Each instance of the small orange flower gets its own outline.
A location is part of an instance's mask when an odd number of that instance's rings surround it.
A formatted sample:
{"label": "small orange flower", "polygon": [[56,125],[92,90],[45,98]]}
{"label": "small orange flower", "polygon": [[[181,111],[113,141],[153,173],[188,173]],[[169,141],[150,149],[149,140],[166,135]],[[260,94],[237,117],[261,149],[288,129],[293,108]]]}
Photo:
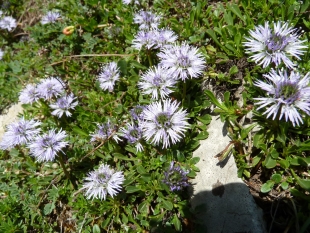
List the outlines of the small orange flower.
{"label": "small orange flower", "polygon": [[64,28],[62,32],[64,33],[62,34],[65,34],[67,36],[71,35],[74,31],[75,27],[73,26],[68,26]]}

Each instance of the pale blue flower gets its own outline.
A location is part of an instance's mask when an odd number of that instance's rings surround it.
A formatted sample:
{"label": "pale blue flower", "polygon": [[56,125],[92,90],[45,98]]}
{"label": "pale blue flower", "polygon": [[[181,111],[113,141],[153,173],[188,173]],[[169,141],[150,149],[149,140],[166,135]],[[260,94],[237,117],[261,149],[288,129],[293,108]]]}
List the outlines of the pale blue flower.
{"label": "pale blue flower", "polygon": [[38,101],[40,98],[40,96],[35,85],[30,84],[26,84],[28,85],[20,92],[19,99],[19,101],[24,104],[31,104]]}
{"label": "pale blue flower", "polygon": [[62,149],[66,147],[69,143],[64,140],[67,136],[66,132],[61,130],[57,133],[55,128],[42,135],[38,136],[27,146],[30,150],[30,155],[34,157],[35,157],[38,162],[42,162],[53,161],[55,158],[58,152],[63,152]]}
{"label": "pale blue flower", "polygon": [[82,188],[79,190],[86,190],[85,195],[87,199],[92,199],[96,198],[106,200],[107,194],[110,194],[112,198],[118,194],[121,190],[122,188],[121,184],[122,185],[125,179],[122,171],[115,171],[108,166],[110,165],[102,164],[98,169],[91,172],[89,172],[88,176],[84,179],[84,183]]}
{"label": "pale blue flower", "polygon": [[146,140],[156,145],[162,143],[164,149],[170,146],[170,143],[175,144],[180,141],[189,125],[187,121],[188,117],[186,111],[181,110],[178,109],[179,103],[170,99],[167,99],[163,101],[154,102],[147,106],[143,112],[144,118],[143,122],[141,122],[141,126],[143,131],[143,135]]}
{"label": "pale blue flower", "polygon": [[10,124],[6,127],[6,131],[3,136],[3,138],[0,144],[0,149],[4,150],[13,148],[14,147],[18,145],[24,145],[28,143],[33,140],[40,133],[41,129],[39,128],[38,128],[41,124],[42,123],[34,120],[25,120],[23,116],[22,118],[20,118],[18,122],[14,122]]}
{"label": "pale blue flower", "polygon": [[40,98],[42,98],[46,100],[50,100],[51,98],[61,96],[65,91],[64,86],[65,88],[65,85],[62,80],[58,77],[49,77],[49,78],[42,80],[37,86],[37,93],[38,93]]}
{"label": "pale blue flower", "polygon": [[141,127],[132,123],[128,123],[125,125],[127,126],[120,129],[121,133],[119,134],[126,139],[128,143],[134,145],[136,148],[138,152],[139,152],[143,151],[143,147],[141,143],[142,138],[143,140],[143,135]]}
{"label": "pale blue flower", "polygon": [[134,15],[134,23],[139,24],[139,28],[144,30],[157,29],[159,25],[161,18],[161,16],[153,13],[149,11],[140,10],[139,12]]}
{"label": "pale blue flower", "polygon": [[267,118],[273,115],[273,120],[278,116],[280,120],[284,115],[285,121],[292,121],[293,126],[298,125],[303,122],[301,112],[310,115],[310,89],[309,85],[310,77],[310,73],[307,73],[304,77],[297,72],[291,72],[289,76],[286,71],[277,71],[273,70],[264,76],[268,80],[267,82],[259,81],[254,82],[254,85],[259,87],[267,93],[268,97],[253,98],[260,101],[255,104],[260,106],[256,110],[267,107],[266,111],[262,114],[267,114]]}
{"label": "pale blue flower", "polygon": [[164,48],[165,46],[174,44],[177,41],[178,37],[172,30],[163,28],[163,29],[154,30],[155,35],[153,39],[154,48]]}
{"label": "pale blue flower", "polygon": [[138,87],[141,89],[143,94],[152,94],[152,99],[156,99],[156,101],[159,97],[163,99],[168,97],[170,93],[174,92],[171,89],[175,87],[176,83],[176,80],[172,78],[172,77],[169,72],[165,69],[159,66],[160,67],[155,67],[150,69],[144,74],[142,75],[141,79],[138,83]]}
{"label": "pale blue flower", "polygon": [[143,119],[143,110],[147,107],[145,106],[138,105],[136,106],[132,109],[129,111],[132,118],[134,120],[138,121],[142,121]]}
{"label": "pale blue flower", "polygon": [[138,30],[137,36],[136,34],[134,38],[132,41],[132,46],[138,50],[141,50],[142,48],[151,49],[155,47],[155,40],[157,36],[156,31],[154,30],[147,31],[143,30],[139,31]]}
{"label": "pale blue flower", "polygon": [[70,111],[70,109],[74,110],[78,103],[79,102],[74,100],[77,98],[71,93],[71,94],[63,96],[57,99],[55,103],[48,105],[53,109],[55,110],[50,114],[57,116],[59,117],[57,118],[61,118],[64,113],[67,117],[70,117],[72,115]]}
{"label": "pale blue flower", "polygon": [[17,24],[15,19],[13,17],[9,16],[7,16],[3,17],[0,21],[0,28],[3,29],[8,29],[6,30],[11,31],[16,28]]}
{"label": "pale blue flower", "polygon": [[46,15],[42,17],[41,24],[43,24],[54,23],[58,20],[57,19],[61,17],[61,14],[58,12],[52,11],[48,11]]}
{"label": "pale blue flower", "polygon": [[119,69],[116,62],[111,62],[101,67],[101,70],[98,76],[98,79],[100,86],[103,90],[109,90],[109,92],[112,92],[114,88],[115,82],[119,80],[120,76]]}
{"label": "pale blue flower", "polygon": [[97,128],[95,132],[92,134],[91,135],[91,142],[100,141],[104,141],[109,139],[112,137],[117,143],[120,139],[116,133],[117,131],[117,127],[112,122],[108,121],[107,123],[97,124]]}
{"label": "pale blue flower", "polygon": [[287,68],[292,69],[295,65],[290,58],[294,57],[300,60],[300,55],[305,54],[306,43],[305,45],[306,40],[300,40],[299,38],[301,34],[299,29],[294,28],[289,26],[287,22],[285,23],[280,21],[273,24],[272,29],[267,21],[264,26],[260,25],[249,31],[250,37],[245,38],[247,41],[242,44],[246,47],[245,52],[253,55],[249,57],[264,68],[270,65],[270,63],[274,63],[276,67],[280,65],[283,62]]}
{"label": "pale blue flower", "polygon": [[177,45],[167,46],[162,49],[160,53],[157,54],[160,59],[160,65],[168,70],[175,79],[180,79],[184,81],[189,78],[198,78],[202,73],[206,66],[205,60],[202,54],[198,52],[198,49],[187,44],[184,41],[181,45]]}
{"label": "pale blue flower", "polygon": [[163,183],[167,184],[169,187],[171,191],[177,191],[181,190],[185,187],[189,186],[187,175],[190,172],[183,169],[178,165],[175,164],[174,161],[172,161],[168,170],[164,172],[164,178]]}

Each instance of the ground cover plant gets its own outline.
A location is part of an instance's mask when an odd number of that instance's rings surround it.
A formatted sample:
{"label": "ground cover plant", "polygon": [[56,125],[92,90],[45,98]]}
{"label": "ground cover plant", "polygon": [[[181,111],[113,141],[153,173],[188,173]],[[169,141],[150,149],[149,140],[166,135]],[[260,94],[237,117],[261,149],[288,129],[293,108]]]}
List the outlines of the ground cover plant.
{"label": "ground cover plant", "polygon": [[191,209],[186,188],[199,170],[195,165],[200,159],[193,157],[193,151],[199,147],[200,141],[208,137],[207,126],[211,120],[210,114],[218,113],[227,124],[232,142],[215,159],[224,160],[232,153],[238,166],[238,173],[260,199],[286,203],[286,216],[276,211],[267,219],[269,232],[276,232],[275,226],[295,232],[307,232],[310,225],[309,210],[309,110],[310,103],[309,84],[309,3],[292,0],[256,1],[152,1],[101,1],[97,0],[73,1],[10,1],[2,3],[0,15],[0,81],[1,111],[13,102],[20,101],[24,109],[18,121],[8,125],[0,145],[1,164],[0,169],[0,232],[195,232],[195,210]]}

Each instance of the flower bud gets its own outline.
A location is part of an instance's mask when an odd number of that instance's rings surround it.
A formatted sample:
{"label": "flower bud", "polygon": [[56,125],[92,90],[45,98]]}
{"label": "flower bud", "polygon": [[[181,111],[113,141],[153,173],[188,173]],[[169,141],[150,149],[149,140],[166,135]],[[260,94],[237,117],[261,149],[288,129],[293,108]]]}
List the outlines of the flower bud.
{"label": "flower bud", "polygon": [[73,26],[68,26],[64,28],[62,32],[64,33],[62,34],[65,34],[67,36],[71,35],[74,31],[75,27]]}

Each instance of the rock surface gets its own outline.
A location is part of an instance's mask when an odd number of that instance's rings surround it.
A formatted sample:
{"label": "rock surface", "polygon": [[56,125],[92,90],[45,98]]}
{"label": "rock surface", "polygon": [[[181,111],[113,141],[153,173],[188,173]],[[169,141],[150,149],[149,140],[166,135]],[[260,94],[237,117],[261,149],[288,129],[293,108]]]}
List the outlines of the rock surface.
{"label": "rock surface", "polygon": [[18,113],[22,113],[23,110],[22,105],[21,103],[16,103],[18,104],[13,105],[9,108],[5,114],[1,115],[0,116],[0,141],[2,141],[2,138],[6,128],[6,124],[7,125],[13,122],[18,119]]}
{"label": "rock surface", "polygon": [[200,170],[196,177],[192,182],[193,186],[191,203],[196,215],[197,219],[200,223],[196,232],[225,233],[266,233],[262,210],[258,208],[246,185],[241,179],[237,177],[237,168],[233,156],[230,156],[220,163],[214,156],[223,151],[230,141],[224,126],[218,116],[213,116],[208,129],[209,137],[205,140],[201,141],[201,145],[194,153],[194,157],[200,157],[200,161],[196,165]]}

